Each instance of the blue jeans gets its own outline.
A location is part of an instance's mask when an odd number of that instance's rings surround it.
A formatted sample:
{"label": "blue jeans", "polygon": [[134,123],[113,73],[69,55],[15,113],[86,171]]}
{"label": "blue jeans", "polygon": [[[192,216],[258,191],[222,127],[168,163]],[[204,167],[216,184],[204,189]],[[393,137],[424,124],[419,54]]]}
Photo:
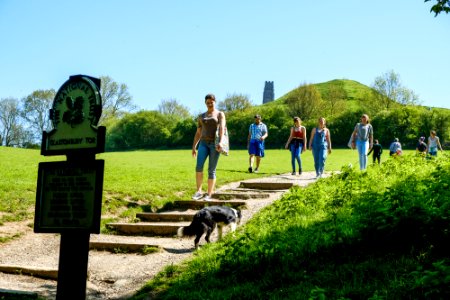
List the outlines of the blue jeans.
{"label": "blue jeans", "polygon": [[327,157],[328,149],[327,145],[313,145],[312,149],[314,160],[314,164],[317,176],[323,174],[324,170],[325,162]]}
{"label": "blue jeans", "polygon": [[291,143],[290,148],[291,153],[291,157],[292,171],[295,172],[296,168],[296,160],[299,166],[299,171],[303,170],[302,169],[301,153],[303,148],[303,144],[301,142],[297,148],[295,145],[295,143]]}
{"label": "blue jeans", "polygon": [[358,151],[359,158],[360,170],[365,170],[367,167],[367,155],[369,147],[369,142],[367,141],[357,140],[356,143],[356,147]]}
{"label": "blue jeans", "polygon": [[197,157],[196,172],[203,172],[203,168],[206,160],[209,155],[208,172],[208,179],[216,179],[216,169],[220,155],[220,154],[215,148],[215,141],[208,142],[201,140],[199,143]]}

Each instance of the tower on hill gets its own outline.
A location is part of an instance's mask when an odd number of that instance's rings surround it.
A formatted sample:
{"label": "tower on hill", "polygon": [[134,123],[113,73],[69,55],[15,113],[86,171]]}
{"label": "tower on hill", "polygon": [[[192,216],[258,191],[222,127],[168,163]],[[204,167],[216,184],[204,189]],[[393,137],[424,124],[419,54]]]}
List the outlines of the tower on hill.
{"label": "tower on hill", "polygon": [[263,95],[263,104],[266,103],[273,101],[275,97],[274,96],[274,82],[272,81],[265,81],[265,85]]}

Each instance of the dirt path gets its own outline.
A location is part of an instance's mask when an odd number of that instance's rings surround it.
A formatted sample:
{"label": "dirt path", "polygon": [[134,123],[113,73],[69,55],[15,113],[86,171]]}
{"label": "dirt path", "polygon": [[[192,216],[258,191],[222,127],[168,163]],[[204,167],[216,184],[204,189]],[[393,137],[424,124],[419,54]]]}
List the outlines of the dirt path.
{"label": "dirt path", "polygon": [[[188,239],[153,237],[102,235],[91,235],[91,241],[114,241],[128,243],[145,243],[151,245],[159,245],[163,250],[159,252],[147,255],[127,253],[112,253],[104,251],[89,251],[89,257],[87,291],[87,299],[126,299],[137,291],[149,280],[166,266],[172,264],[177,264],[191,256],[193,252],[193,239]],[[43,268],[56,271],[58,267],[60,234],[35,234],[27,224],[11,224],[10,229],[24,234],[11,242],[0,244],[0,266],[12,266],[36,268]],[[0,272],[0,290],[12,290],[34,292],[47,299],[55,299],[57,282],[49,279],[42,279],[33,276],[10,274]],[[270,177],[247,180],[247,182],[291,182],[297,185],[304,186],[315,181],[313,173],[305,173],[300,176],[294,176],[285,174]],[[268,199],[246,200],[247,209],[243,210],[243,224],[262,208],[268,205],[282,196],[283,191],[272,191]],[[221,187],[217,192],[235,189],[239,186],[238,182]],[[9,224],[0,227],[0,232],[8,230]],[[212,241],[216,240],[217,236],[213,234]]]}

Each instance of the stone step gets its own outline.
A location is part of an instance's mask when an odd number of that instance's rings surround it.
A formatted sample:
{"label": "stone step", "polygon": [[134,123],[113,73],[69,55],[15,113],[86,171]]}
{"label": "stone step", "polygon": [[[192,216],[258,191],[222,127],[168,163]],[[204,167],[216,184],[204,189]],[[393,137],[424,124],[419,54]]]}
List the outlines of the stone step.
{"label": "stone step", "polygon": [[293,182],[241,182],[239,187],[253,189],[278,190],[288,189],[293,186]]}
{"label": "stone step", "polygon": [[137,213],[136,216],[138,218],[142,221],[151,222],[175,222],[192,221],[195,214],[195,212],[190,213],[176,212],[164,212],[160,213]]}
{"label": "stone step", "polygon": [[213,198],[221,200],[226,200],[239,199],[243,200],[256,199],[266,199],[270,197],[270,194],[266,193],[214,193]]}
{"label": "stone step", "polygon": [[272,193],[270,194],[277,193],[283,193],[287,191],[287,189],[280,189],[266,190],[260,189],[242,188],[238,187],[228,190],[223,191],[229,193],[227,192],[233,193],[231,192],[237,193],[235,192],[241,193],[239,192],[246,193],[244,192],[262,193]]}
{"label": "stone step", "polygon": [[218,205],[219,206],[229,206],[235,208],[243,207],[246,205],[245,201],[233,201],[213,200],[209,201],[193,200],[180,200],[178,201],[174,201],[173,206],[177,208],[189,209],[193,209],[198,210],[205,207]]}
{"label": "stone step", "polygon": [[90,250],[107,251],[115,253],[138,253],[147,254],[159,252],[163,249],[158,245],[152,245],[141,243],[122,243],[118,242],[96,241],[90,241]]}
{"label": "stone step", "polygon": [[58,270],[56,269],[42,268],[38,268],[26,266],[10,265],[0,265],[0,272],[7,273],[15,274],[28,275],[45,279],[49,279],[56,280],[58,277]]}
{"label": "stone step", "polygon": [[113,230],[118,234],[131,235],[154,236],[173,236],[177,234],[177,231],[180,226],[188,226],[191,222],[180,222],[179,224],[169,223],[133,223],[119,223],[110,223],[106,224],[106,227]]}

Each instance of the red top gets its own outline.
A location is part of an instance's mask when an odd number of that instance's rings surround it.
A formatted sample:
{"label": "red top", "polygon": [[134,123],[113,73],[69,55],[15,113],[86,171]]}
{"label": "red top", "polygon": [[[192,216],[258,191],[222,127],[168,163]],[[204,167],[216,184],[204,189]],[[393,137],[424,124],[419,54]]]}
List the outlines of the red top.
{"label": "red top", "polygon": [[302,128],[300,127],[293,127],[294,131],[293,132],[293,137],[296,138],[303,138]]}

